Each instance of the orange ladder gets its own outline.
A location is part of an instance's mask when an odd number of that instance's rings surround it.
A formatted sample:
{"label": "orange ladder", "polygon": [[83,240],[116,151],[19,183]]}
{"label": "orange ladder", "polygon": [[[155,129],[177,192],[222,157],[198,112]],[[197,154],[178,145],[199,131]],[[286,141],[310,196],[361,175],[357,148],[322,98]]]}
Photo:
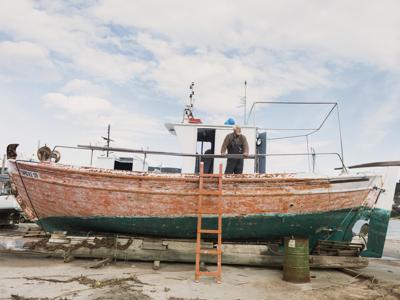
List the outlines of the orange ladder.
{"label": "orange ladder", "polygon": [[[222,263],[221,257],[222,255],[222,173],[222,164],[219,165],[219,174],[204,174],[204,164],[202,161],[200,164],[199,188],[198,201],[197,237],[196,250],[196,258],[195,281],[199,281],[200,276],[215,276],[217,283],[221,283]],[[208,271],[200,271],[200,266],[201,254],[212,255],[217,255],[217,270],[212,272]],[[201,249],[201,234],[217,234],[218,238],[217,249]],[[203,196],[218,196],[217,205],[218,208],[216,213],[210,211],[203,213]],[[218,215],[218,229],[202,229],[202,217],[204,214],[209,215]],[[218,190],[208,190],[204,189],[204,178],[208,178],[218,178]]]}

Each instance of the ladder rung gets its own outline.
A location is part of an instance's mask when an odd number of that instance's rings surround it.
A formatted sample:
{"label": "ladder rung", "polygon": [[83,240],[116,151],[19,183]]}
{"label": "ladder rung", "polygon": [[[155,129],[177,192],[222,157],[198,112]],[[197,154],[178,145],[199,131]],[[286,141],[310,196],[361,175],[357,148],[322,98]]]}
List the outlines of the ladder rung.
{"label": "ladder rung", "polygon": [[217,249],[200,249],[200,253],[202,254],[217,255],[222,254],[222,251],[221,251]]}
{"label": "ladder rung", "polygon": [[200,229],[200,233],[209,234],[217,234],[221,233],[221,231],[217,229]]}
{"label": "ladder rung", "polygon": [[222,218],[222,213],[220,214],[217,212],[209,212],[205,211],[207,212],[201,211],[203,212],[197,212],[198,217],[207,218],[207,217],[211,217],[218,218],[220,215]]}
{"label": "ladder rung", "polygon": [[202,195],[222,195],[222,192],[220,191],[212,191],[206,190],[202,189],[204,190],[199,190],[199,194]]}
{"label": "ladder rung", "polygon": [[212,276],[217,277],[215,276],[220,276],[220,273],[216,271],[211,272],[209,271],[202,271],[198,273],[198,275],[203,276]]}
{"label": "ladder rung", "polygon": [[197,212],[198,217],[200,217],[204,215],[207,216],[211,216],[220,217],[220,215],[222,219],[222,209],[220,212],[218,209],[214,210],[207,210],[202,207],[200,211],[199,209]]}

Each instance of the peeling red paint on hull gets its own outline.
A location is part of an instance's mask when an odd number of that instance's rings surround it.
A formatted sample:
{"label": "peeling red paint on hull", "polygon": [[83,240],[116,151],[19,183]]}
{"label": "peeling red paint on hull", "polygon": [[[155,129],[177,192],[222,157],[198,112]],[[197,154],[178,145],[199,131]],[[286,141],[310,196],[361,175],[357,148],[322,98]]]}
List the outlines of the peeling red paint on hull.
{"label": "peeling red paint on hull", "polygon": [[[109,217],[153,217],[192,216],[196,214],[197,202],[198,176],[193,174],[171,175],[105,170],[90,168],[77,168],[51,163],[17,162],[10,160],[12,180],[16,185],[20,195],[18,199],[26,213],[33,217],[36,213],[39,218],[63,216],[78,217],[104,216]],[[294,174],[256,174],[250,175],[223,176],[223,211],[225,216],[243,216],[282,213],[299,214],[324,212],[362,207],[372,207],[378,194],[377,190],[373,188],[379,176],[372,176],[362,180],[343,180],[342,176],[337,183],[331,178],[296,178]],[[213,195],[204,199],[205,210],[214,210]],[[216,183],[208,182],[205,188],[216,189]]]}

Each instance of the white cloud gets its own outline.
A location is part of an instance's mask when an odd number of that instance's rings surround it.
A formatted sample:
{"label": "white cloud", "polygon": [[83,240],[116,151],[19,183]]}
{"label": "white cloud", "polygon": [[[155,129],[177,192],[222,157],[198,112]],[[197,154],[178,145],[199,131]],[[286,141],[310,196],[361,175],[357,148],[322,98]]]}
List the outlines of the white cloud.
{"label": "white cloud", "polygon": [[157,82],[158,88],[167,94],[179,99],[181,103],[187,102],[188,84],[194,80],[196,84],[197,109],[210,114],[227,113],[237,113],[240,98],[243,94],[243,84],[246,79],[249,87],[248,94],[250,101],[273,99],[286,93],[298,90],[305,90],[312,87],[329,85],[329,74],[328,70],[314,61],[310,58],[297,59],[291,55],[284,53],[279,55],[286,55],[282,62],[267,52],[257,49],[241,55],[236,54],[229,57],[221,53],[202,48],[190,53],[185,53],[185,50],[174,45],[145,34],[138,35],[138,41],[158,59],[158,64],[154,64],[143,78]]}
{"label": "white cloud", "polygon": [[400,20],[398,16],[400,2],[393,0],[366,3],[362,0],[352,1],[336,1],[327,3],[319,1],[252,1],[248,2],[216,1],[189,2],[171,1],[163,4],[157,1],[140,1],[104,0],[94,10],[97,17],[115,24],[119,24],[153,32],[179,44],[194,48],[203,47],[217,51],[223,51],[227,49],[239,49],[243,51],[257,47],[282,51],[295,49],[311,52],[315,55],[325,56],[328,60],[339,58],[361,63],[372,64],[384,69],[400,70]]}
{"label": "white cloud", "polygon": [[84,11],[70,15],[68,9],[59,11],[52,6],[47,11],[45,5],[35,8],[34,2],[24,1],[15,1],[11,2],[0,2],[0,31],[12,35],[15,40],[26,41],[37,44],[55,54],[55,58],[65,69],[89,75],[95,78],[109,80],[121,83],[128,81],[145,70],[146,64],[126,55],[111,52],[104,49],[110,45],[105,43],[111,41],[108,37],[112,35],[109,30],[95,19],[90,17]]}
{"label": "white cloud", "polygon": [[87,80],[75,79],[73,79],[66,83],[60,90],[60,92],[70,95],[92,96],[101,97],[106,97],[110,95],[110,91],[103,85],[103,86],[95,84]]}
{"label": "white cloud", "polygon": [[0,43],[0,80],[8,82],[19,80],[32,81],[55,81],[60,79],[60,75],[55,65],[51,61],[47,50],[36,44],[28,42],[17,42],[5,41]]}
{"label": "white cloud", "polygon": [[105,112],[111,108],[110,102],[104,99],[95,97],[79,96],[72,96],[68,97],[60,93],[48,93],[44,98],[47,105],[56,107],[60,108],[64,110],[69,114],[81,114],[101,112]]}
{"label": "white cloud", "polygon": [[62,93],[48,93],[43,98],[45,106],[52,111],[54,116],[64,122],[73,123],[87,130],[93,130],[97,132],[102,131],[108,124],[112,124],[113,130],[117,132],[118,141],[120,145],[127,144],[131,144],[133,139],[137,144],[138,138],[150,137],[155,134],[166,133],[162,123],[153,117],[142,114],[139,107],[135,110],[128,110],[121,105],[118,105],[106,99],[97,97],[85,96],[68,96]]}
{"label": "white cloud", "polygon": [[381,101],[365,114],[360,123],[362,128],[361,141],[363,146],[368,148],[379,145],[382,145],[382,141],[389,135],[392,134],[394,139],[398,134],[398,129],[395,122],[400,120],[400,95],[399,97],[400,88],[399,83],[398,86],[393,88],[392,96],[385,100]]}

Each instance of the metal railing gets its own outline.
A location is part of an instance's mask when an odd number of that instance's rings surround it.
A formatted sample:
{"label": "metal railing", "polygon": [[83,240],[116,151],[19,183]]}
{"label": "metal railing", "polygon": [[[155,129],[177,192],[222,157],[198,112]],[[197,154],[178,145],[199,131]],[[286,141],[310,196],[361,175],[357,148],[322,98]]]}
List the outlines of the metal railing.
{"label": "metal railing", "polygon": [[106,147],[87,145],[79,145],[75,147],[71,146],[55,145],[53,151],[59,148],[73,149],[82,150],[91,150],[91,164],[92,166],[93,152],[96,151],[100,151],[104,152],[108,151],[124,153],[141,154],[144,156],[143,163],[143,167],[145,166],[146,160],[149,155],[173,156],[178,157],[190,157],[202,159],[211,158],[222,158],[226,159],[230,158],[237,159],[252,159],[256,160],[260,158],[267,157],[294,156],[334,156],[338,158],[342,166],[342,170],[345,171],[347,170],[344,164],[342,156],[336,152],[303,153],[278,153],[256,154],[242,155],[244,154],[200,154],[184,153],[172,152],[158,151],[138,149],[122,148],[110,147]]}
{"label": "metal railing", "polygon": [[307,133],[273,138],[267,138],[267,140],[278,140],[296,138],[305,137],[307,147],[308,155],[310,155],[309,146],[309,136],[314,134],[321,130],[324,125],[334,110],[336,109],[338,126],[340,149],[340,153],[342,168],[343,170],[347,170],[344,164],[344,155],[342,135],[341,125],[340,118],[339,106],[338,102],[315,102],[295,101],[291,102],[287,101],[255,101],[252,105],[249,111],[248,117],[245,119],[249,120],[252,114],[255,109],[256,105],[264,104],[281,105],[327,105],[331,106],[329,111],[324,117],[321,123],[317,127],[313,128],[264,128],[258,127],[257,130],[274,131],[307,131]]}

